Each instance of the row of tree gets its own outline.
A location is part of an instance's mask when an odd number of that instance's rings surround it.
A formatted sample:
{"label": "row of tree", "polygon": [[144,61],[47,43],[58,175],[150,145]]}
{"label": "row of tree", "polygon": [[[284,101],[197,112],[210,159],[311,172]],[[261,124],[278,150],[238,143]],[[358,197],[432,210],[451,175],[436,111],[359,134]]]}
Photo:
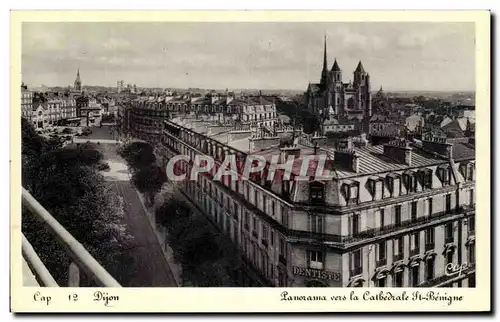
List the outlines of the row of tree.
{"label": "row of tree", "polygon": [[[126,253],[132,238],[127,229],[122,223],[123,214],[123,202],[112,190],[109,184],[99,172],[103,157],[97,146],[90,143],[63,147],[58,139],[47,139],[37,134],[30,122],[22,119],[22,184],[45,209],[67,230],[124,286],[131,276],[126,274],[133,274],[133,260]],[[22,230],[59,285],[67,285],[67,276],[70,259],[64,250],[29,210],[23,207],[22,214]],[[92,285],[94,281],[84,278],[82,285]],[[127,271],[122,269],[122,265],[128,265]]]}
{"label": "row of tree", "polygon": [[215,230],[205,218],[193,214],[190,207],[176,196],[171,196],[156,212],[157,223],[165,227],[168,233],[166,242],[173,248],[175,260],[183,265],[183,278],[192,282],[195,286],[208,287],[228,287],[237,286],[235,272],[241,269],[241,263],[237,257],[231,240],[225,235]]}
{"label": "row of tree", "polygon": [[[239,269],[239,261],[235,254],[234,248],[227,236],[216,231],[211,225],[206,218],[194,215],[189,205],[184,202],[179,195],[172,194],[155,212],[157,224],[166,228],[166,243],[173,249],[175,260],[183,266],[183,278],[198,286],[236,286],[233,276],[233,272]],[[156,158],[153,147],[145,142],[131,142],[120,148],[118,152],[126,161],[132,173],[132,182],[139,191],[148,197],[151,206],[157,193],[165,182],[166,178],[164,170],[156,164]]]}
{"label": "row of tree", "polygon": [[132,182],[139,192],[145,196],[146,205],[151,207],[154,203],[155,197],[167,180],[166,172],[162,167],[157,165],[153,147],[145,142],[135,141],[124,145],[117,150],[118,154],[126,161],[130,171],[132,174]]}

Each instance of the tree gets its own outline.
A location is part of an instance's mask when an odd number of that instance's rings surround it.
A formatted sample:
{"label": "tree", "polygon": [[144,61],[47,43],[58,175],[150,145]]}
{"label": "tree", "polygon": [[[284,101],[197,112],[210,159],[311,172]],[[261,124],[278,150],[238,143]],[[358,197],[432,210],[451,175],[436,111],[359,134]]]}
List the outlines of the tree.
{"label": "tree", "polygon": [[319,116],[317,115],[312,114],[309,110],[302,110],[300,117],[300,120],[302,124],[304,133],[309,134],[311,134],[319,130],[321,126],[321,121]]}
{"label": "tree", "polygon": [[[29,123],[23,121],[22,130],[22,184],[44,208],[96,258],[112,275],[116,276],[119,282],[126,283],[128,273],[120,264],[126,263],[130,264],[132,259],[127,256],[125,251],[132,238],[127,229],[122,223],[123,211],[123,202],[112,190],[110,186],[98,172],[96,168],[87,164],[88,160],[80,160],[79,148],[61,148],[60,144],[45,139],[36,134]],[[22,217],[22,230],[35,249],[37,253],[60,285],[67,285],[67,272],[70,261],[64,250],[28,210],[23,208]],[[83,285],[92,285],[92,281],[84,280]]]}
{"label": "tree", "polygon": [[132,170],[135,171],[143,167],[148,166],[156,162],[156,159],[153,148],[151,145],[145,142],[131,142],[119,148],[117,152],[127,163]]}
{"label": "tree", "polygon": [[142,167],[141,167],[132,174],[132,181],[134,185],[138,190],[140,192],[144,194],[149,205],[153,204],[156,193],[159,192],[163,185],[167,181],[167,177],[164,169],[156,165],[147,165]]}

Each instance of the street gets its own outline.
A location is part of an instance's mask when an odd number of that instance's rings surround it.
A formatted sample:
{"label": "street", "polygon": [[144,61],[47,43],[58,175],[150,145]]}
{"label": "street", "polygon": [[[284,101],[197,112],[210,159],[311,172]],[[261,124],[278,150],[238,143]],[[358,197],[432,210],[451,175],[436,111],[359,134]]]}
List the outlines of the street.
{"label": "street", "polygon": [[[110,166],[110,172],[102,172],[118,195],[123,198],[125,215],[123,223],[127,225],[127,228],[134,239],[131,243],[130,254],[135,260],[135,274],[131,279],[128,285],[122,285],[129,287],[177,287],[170,268],[165,259],[163,252],[135,189],[129,181],[128,170],[124,161],[116,154],[117,144],[103,143],[110,139],[109,130],[104,127],[96,131],[92,127],[93,135],[89,139],[94,140],[101,140],[99,147]],[[124,264],[124,270],[129,269]]]}

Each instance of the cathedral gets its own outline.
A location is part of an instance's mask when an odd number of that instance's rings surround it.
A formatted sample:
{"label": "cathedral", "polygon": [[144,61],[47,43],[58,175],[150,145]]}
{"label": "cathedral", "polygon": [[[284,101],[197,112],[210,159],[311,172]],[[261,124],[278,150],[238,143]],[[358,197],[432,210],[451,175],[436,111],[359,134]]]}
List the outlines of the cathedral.
{"label": "cathedral", "polygon": [[371,117],[371,100],[370,77],[365,70],[360,60],[353,74],[353,80],[346,83],[343,82],[342,71],[337,61],[335,60],[330,70],[328,69],[327,58],[327,52],[326,37],[325,35],[324,50],[323,69],[321,75],[320,83],[310,83],[305,94],[305,102],[309,110],[313,113],[321,116],[325,119],[332,117],[339,117],[351,115],[358,115],[366,119]]}

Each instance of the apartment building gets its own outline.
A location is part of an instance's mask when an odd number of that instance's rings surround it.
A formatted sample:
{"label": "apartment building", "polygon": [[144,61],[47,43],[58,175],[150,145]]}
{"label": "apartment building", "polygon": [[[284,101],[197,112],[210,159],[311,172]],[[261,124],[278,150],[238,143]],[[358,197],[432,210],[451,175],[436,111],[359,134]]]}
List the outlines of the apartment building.
{"label": "apartment building", "polygon": [[[286,156],[294,154],[298,163],[306,157],[324,154],[329,158],[326,163],[335,176],[329,181],[293,181],[297,168],[292,173],[292,180],[267,182],[262,176],[256,179],[233,181],[223,178],[222,182],[213,181],[210,175],[200,175],[197,182],[186,180],[181,184],[188,197],[213,220],[237,245],[246,261],[262,278],[258,283],[277,286],[385,287],[438,286],[473,287],[475,283],[475,188],[475,153],[473,140],[448,142],[444,139],[428,137],[420,145],[398,140],[382,146],[355,147],[347,140],[345,147],[332,151],[302,146],[271,148],[254,153],[269,159],[277,153]],[[193,129],[166,121],[163,142],[171,156],[183,154],[193,157],[200,153],[211,155],[220,162],[224,155],[235,154],[240,163],[247,157],[247,153],[198,133]],[[465,264],[468,268],[459,275],[446,270],[447,265]],[[191,163],[176,164],[179,171],[188,171]]]}

